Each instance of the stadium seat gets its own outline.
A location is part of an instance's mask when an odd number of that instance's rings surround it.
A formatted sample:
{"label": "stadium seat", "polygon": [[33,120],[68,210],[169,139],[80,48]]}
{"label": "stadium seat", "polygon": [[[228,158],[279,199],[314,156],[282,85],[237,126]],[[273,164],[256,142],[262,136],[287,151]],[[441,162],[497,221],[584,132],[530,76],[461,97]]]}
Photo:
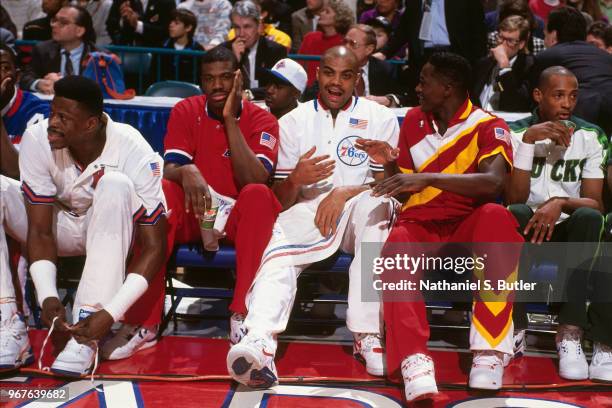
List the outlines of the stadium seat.
{"label": "stadium seat", "polygon": [[202,95],[201,89],[196,85],[191,83],[178,81],[163,81],[155,83],[148,87],[145,93],[145,96],[158,96],[175,97],[184,98],[192,96]]}
{"label": "stadium seat", "polygon": [[141,71],[143,75],[147,74],[150,69],[152,58],[152,53],[146,53],[142,54],[140,53],[126,53],[121,56],[122,62],[122,69],[124,74],[137,74]]}

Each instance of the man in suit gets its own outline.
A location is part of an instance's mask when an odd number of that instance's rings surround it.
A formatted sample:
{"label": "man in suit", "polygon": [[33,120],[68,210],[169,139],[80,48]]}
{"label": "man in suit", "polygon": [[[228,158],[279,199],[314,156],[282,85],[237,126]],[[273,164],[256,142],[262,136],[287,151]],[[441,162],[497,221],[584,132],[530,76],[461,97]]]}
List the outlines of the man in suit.
{"label": "man in suit", "polygon": [[300,9],[291,14],[293,40],[292,47],[292,52],[297,53],[301,45],[303,37],[308,33],[317,30],[318,15],[324,4],[324,0],[307,0],[306,7]]}
{"label": "man in suit", "polygon": [[28,40],[45,41],[52,38],[52,34],[51,21],[60,9],[68,4],[69,0],[46,0],[42,2],[42,10],[47,16],[29,21],[23,26],[23,39]]}
{"label": "man in suit", "polygon": [[112,40],[112,43],[116,45],[133,45],[142,46],[159,47],[168,36],[168,27],[171,20],[172,11],[176,8],[176,4],[174,0],[114,0],[107,21],[107,30]]}
{"label": "man in suit", "polygon": [[71,5],[61,8],[51,21],[52,29],[52,40],[40,42],[33,48],[31,63],[27,65],[21,80],[22,89],[35,91],[47,94],[53,94],[53,86],[56,81],[63,77],[71,75],[79,75],[90,51],[94,50],[95,36],[91,16],[83,7]]}
{"label": "man in suit", "polygon": [[533,65],[534,57],[526,52],[526,46],[530,32],[529,22],[521,16],[510,16],[503,20],[499,25],[498,39],[499,45],[491,50],[490,55],[480,60],[475,67],[471,93],[471,100],[477,105],[488,111],[496,110],[510,112],[525,112],[530,110],[531,100],[529,90],[529,72]]}
{"label": "man in suit", "polygon": [[472,65],[486,54],[486,31],[483,7],[480,0],[407,0],[405,10],[400,21],[399,27],[388,43],[375,57],[383,59],[394,55],[404,44],[408,43],[409,61],[412,66],[415,77],[430,55],[437,51],[450,51],[466,58]]}
{"label": "man in suit", "polygon": [[[376,48],[376,33],[371,26],[363,24],[354,24],[344,36],[344,45],[357,56],[360,73],[360,79],[355,86],[356,95],[376,102],[387,107],[406,106],[417,103],[412,89],[406,82],[404,73],[399,65],[393,65],[388,62],[371,57]],[[305,93],[303,100],[311,100],[317,96],[319,89],[318,83],[316,81]]]}
{"label": "man in suit", "polygon": [[586,22],[580,12],[570,7],[563,7],[550,11],[545,32],[545,42],[548,49],[540,53],[536,56],[534,68],[531,77],[531,85],[535,87],[540,74],[546,68],[559,65],[569,69],[577,77],[579,85],[578,100],[574,113],[588,122],[594,123],[602,127],[608,135],[612,133],[612,55],[585,41],[587,30]]}
{"label": "man in suit", "polygon": [[261,36],[259,31],[260,13],[256,5],[249,1],[239,1],[234,6],[231,14],[232,26],[237,36],[231,41],[223,42],[220,46],[231,49],[240,63],[243,79],[243,86],[249,99],[263,99],[265,95],[265,87],[267,83],[267,76],[263,68],[271,69],[280,59],[287,57],[287,49],[280,45]]}

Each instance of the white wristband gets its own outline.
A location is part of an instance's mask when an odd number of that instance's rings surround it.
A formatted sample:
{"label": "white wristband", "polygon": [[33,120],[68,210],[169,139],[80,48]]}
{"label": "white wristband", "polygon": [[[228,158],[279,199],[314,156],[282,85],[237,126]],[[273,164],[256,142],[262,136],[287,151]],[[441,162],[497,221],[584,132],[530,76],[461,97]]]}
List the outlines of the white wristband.
{"label": "white wristband", "polygon": [[148,287],[148,282],[142,275],[134,273],[129,273],[126,278],[122,286],[113,298],[104,308],[113,318],[115,322],[121,319],[127,311],[144,293]]}
{"label": "white wristband", "polygon": [[514,159],[513,164],[515,168],[520,169],[526,171],[531,171],[533,166],[533,162],[535,149],[535,144],[530,144],[519,141],[518,146],[514,154]]}
{"label": "white wristband", "polygon": [[56,265],[52,262],[48,260],[38,260],[30,265],[30,273],[36,289],[38,301],[41,307],[45,299],[52,297],[59,298],[56,281],[57,271]]}

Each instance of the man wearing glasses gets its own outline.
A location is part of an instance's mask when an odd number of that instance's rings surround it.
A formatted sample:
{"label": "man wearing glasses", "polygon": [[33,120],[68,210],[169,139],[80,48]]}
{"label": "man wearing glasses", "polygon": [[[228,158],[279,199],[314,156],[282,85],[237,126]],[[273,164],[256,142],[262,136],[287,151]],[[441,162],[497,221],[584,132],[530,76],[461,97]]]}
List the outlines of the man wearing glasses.
{"label": "man wearing glasses", "polygon": [[489,111],[525,112],[530,110],[529,79],[529,71],[534,63],[534,57],[526,52],[526,45],[530,35],[529,22],[520,16],[509,16],[500,23],[498,35],[498,45],[490,50],[490,55],[482,59],[476,64],[472,90],[470,94],[474,103]]}
{"label": "man wearing glasses", "polygon": [[52,33],[52,40],[39,43],[33,48],[31,63],[27,65],[21,81],[22,89],[49,94],[53,94],[53,86],[56,81],[63,77],[71,75],[80,75],[83,63],[91,51],[95,50],[94,44],[96,37],[91,17],[85,9],[79,6],[67,6],[60,9],[51,21]]}

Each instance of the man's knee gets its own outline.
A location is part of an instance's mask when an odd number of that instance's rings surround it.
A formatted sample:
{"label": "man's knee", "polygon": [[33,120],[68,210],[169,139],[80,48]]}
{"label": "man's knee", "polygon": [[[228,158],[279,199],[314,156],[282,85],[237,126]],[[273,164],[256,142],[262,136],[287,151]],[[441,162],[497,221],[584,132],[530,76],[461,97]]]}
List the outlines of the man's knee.
{"label": "man's knee", "polygon": [[127,175],[119,172],[110,172],[103,175],[99,180],[95,188],[94,197],[107,196],[116,199],[128,196],[134,188],[133,183]]}
{"label": "man's knee", "polygon": [[246,209],[261,215],[270,212],[274,214],[278,214],[282,208],[276,197],[270,188],[263,184],[249,184],[242,188],[238,196],[236,205],[240,205],[243,212]]}
{"label": "man's knee", "polygon": [[512,204],[507,207],[510,212],[518,222],[522,229],[525,227],[533,215],[533,211],[528,205],[524,204]]}
{"label": "man's knee", "polygon": [[604,221],[603,216],[600,211],[594,209],[589,207],[581,207],[574,211],[574,212],[570,217],[574,221],[585,227],[601,229],[603,225]]}
{"label": "man's knee", "polygon": [[390,199],[382,197],[374,197],[367,194],[362,194],[362,195],[355,204],[355,208],[353,212],[354,219],[360,222],[366,222],[369,224],[376,223],[382,220],[390,220],[392,213],[392,205]]}
{"label": "man's knee", "polygon": [[270,188],[264,184],[248,184],[242,188],[237,199],[242,200],[265,200],[270,198],[273,194]]}

